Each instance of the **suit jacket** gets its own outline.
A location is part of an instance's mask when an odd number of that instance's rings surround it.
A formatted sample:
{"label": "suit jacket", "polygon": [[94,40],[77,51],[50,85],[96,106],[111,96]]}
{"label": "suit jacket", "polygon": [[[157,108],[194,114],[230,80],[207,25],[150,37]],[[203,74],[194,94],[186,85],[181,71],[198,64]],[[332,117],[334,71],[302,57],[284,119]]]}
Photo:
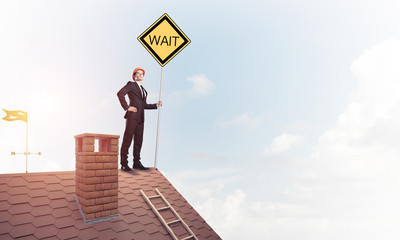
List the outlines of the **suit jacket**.
{"label": "suit jacket", "polygon": [[[125,114],[124,118],[135,121],[144,122],[144,109],[157,109],[157,104],[147,104],[146,100],[147,98],[147,92],[143,87],[144,91],[144,96],[142,96],[142,92],[139,86],[136,82],[129,81],[117,94],[118,97],[121,105],[124,110],[126,110],[126,114]],[[127,111],[130,106],[136,107],[137,108],[137,112],[135,112]],[[127,94],[128,94],[129,100],[129,106],[126,101],[125,96]]]}

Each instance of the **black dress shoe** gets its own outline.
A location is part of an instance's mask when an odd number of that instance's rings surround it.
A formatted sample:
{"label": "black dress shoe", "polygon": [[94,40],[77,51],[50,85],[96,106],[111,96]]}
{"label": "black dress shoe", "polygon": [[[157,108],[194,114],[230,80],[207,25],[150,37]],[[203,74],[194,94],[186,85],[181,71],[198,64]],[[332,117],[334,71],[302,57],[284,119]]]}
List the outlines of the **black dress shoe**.
{"label": "black dress shoe", "polygon": [[149,168],[148,167],[144,167],[141,162],[137,162],[139,163],[134,163],[133,166],[134,169],[144,170],[148,170]]}
{"label": "black dress shoe", "polygon": [[123,165],[122,167],[121,165],[121,170],[126,171],[131,171],[132,170],[129,166],[125,165]]}

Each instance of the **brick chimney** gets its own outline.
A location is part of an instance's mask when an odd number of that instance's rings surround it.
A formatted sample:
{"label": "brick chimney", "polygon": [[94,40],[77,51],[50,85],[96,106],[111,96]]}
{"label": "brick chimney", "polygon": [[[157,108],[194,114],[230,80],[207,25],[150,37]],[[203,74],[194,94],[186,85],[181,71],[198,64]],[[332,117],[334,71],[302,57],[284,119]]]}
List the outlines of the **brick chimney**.
{"label": "brick chimney", "polygon": [[[76,167],[75,176],[75,192],[79,207],[84,219],[85,223],[90,223],[104,221],[118,217],[118,143],[119,135],[109,135],[85,133],[75,136]],[[95,143],[98,143],[98,151],[94,151],[96,147]]]}

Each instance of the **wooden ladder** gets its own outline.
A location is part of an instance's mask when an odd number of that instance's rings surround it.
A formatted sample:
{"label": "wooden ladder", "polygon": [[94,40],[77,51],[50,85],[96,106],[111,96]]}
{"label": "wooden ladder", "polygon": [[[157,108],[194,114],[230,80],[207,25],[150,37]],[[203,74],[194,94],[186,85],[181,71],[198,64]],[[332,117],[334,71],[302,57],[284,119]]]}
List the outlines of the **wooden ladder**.
{"label": "wooden ladder", "polygon": [[[190,235],[180,240],[186,240],[193,239],[198,240],[198,239],[188,226],[179,215],[171,205],[165,198],[157,188],[154,190],[156,191],[158,195],[151,196],[147,197],[141,188],[140,190],[141,194],[153,211],[157,216],[166,229],[173,238],[175,240],[179,240],[169,225],[180,222],[184,227],[185,229]],[[177,219],[167,223],[160,213],[162,211],[167,210],[170,209],[173,213]],[[157,209],[150,200],[150,199],[154,199],[152,198],[161,198],[162,200],[166,205],[166,207],[159,208]]]}

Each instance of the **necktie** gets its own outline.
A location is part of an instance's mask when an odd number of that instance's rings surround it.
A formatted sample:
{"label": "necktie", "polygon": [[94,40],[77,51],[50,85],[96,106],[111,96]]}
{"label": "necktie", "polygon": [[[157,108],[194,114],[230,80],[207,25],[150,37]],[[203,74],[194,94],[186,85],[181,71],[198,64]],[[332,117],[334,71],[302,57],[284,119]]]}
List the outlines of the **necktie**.
{"label": "necktie", "polygon": [[145,91],[142,85],[141,86],[142,94],[142,98],[145,98]]}

